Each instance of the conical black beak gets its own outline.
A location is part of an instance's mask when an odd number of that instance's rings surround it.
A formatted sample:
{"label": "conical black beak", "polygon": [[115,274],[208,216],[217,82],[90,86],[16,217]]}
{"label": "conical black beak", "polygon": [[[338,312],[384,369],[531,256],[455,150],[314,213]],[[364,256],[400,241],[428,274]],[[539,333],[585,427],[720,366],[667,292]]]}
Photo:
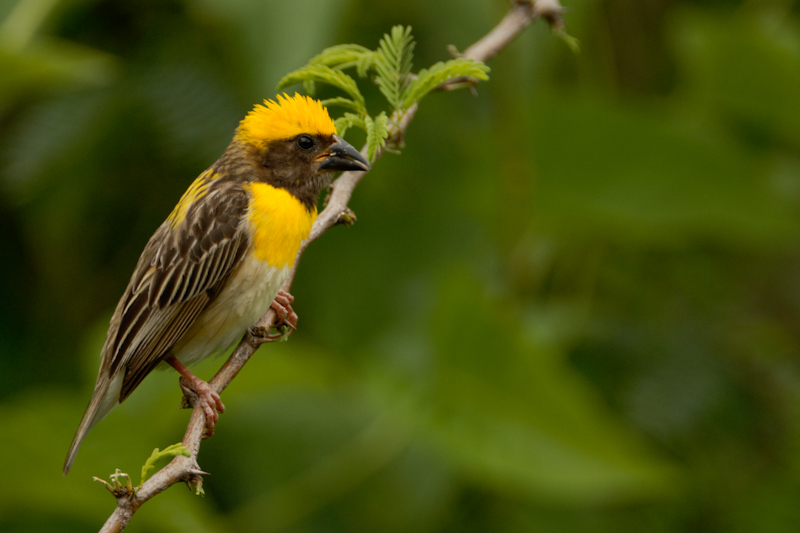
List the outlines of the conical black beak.
{"label": "conical black beak", "polygon": [[368,171],[370,166],[366,159],[354,147],[338,136],[334,135],[335,142],[328,148],[327,155],[320,165],[320,170],[343,171]]}

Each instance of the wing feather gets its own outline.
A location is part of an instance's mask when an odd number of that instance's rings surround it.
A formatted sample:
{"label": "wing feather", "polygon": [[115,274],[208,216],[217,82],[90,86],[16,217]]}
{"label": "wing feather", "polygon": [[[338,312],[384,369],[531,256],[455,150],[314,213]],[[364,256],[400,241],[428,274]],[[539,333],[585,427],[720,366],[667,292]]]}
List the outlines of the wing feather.
{"label": "wing feather", "polygon": [[[209,298],[199,295],[180,306],[171,307],[161,311],[161,320],[168,326],[159,331],[151,328],[142,340],[141,354],[151,354],[148,358],[133,359],[123,380],[120,396],[120,402],[124,400],[158,364],[185,332],[208,303]],[[155,354],[162,354],[160,357]]]}
{"label": "wing feather", "polygon": [[187,208],[185,218],[176,227],[171,227],[169,220],[162,224],[147,244],[115,313],[103,353],[103,368],[108,367],[111,375],[122,368],[126,371],[119,399],[123,401],[166,356],[223,287],[250,244],[246,219],[248,196],[242,188],[232,181],[210,182],[206,193]]}

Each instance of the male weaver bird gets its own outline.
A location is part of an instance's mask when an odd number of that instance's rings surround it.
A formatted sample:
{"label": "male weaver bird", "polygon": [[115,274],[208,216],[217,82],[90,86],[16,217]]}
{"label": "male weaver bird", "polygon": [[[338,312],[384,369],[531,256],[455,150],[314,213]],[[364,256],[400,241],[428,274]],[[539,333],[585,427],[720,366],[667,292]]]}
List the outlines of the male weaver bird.
{"label": "male weaver bird", "polygon": [[334,124],[321,102],[297,94],[258,104],[241,122],[224,154],[192,183],[170,215],[149,240],[111,320],[94,391],[68,453],[63,470],[66,476],[86,435],[95,424],[132,393],[142,380],[163,361],[182,374],[199,397],[206,419],[206,436],[212,434],[219,413],[225,410],[218,394],[185,367],[230,347],[273,306],[279,317],[293,327],[297,318],[290,306],[293,297],[280,290],[289,275],[302,241],[307,238],[317,214],[317,202],[321,191],[331,183],[333,171],[368,171],[369,163],[355,148],[337,136]]}

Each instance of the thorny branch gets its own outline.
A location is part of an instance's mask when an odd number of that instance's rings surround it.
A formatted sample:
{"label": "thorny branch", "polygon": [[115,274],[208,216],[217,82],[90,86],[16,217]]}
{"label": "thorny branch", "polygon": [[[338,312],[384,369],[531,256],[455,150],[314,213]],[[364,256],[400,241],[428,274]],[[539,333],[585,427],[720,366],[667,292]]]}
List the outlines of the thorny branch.
{"label": "thorny branch", "polygon": [[[137,490],[127,486],[118,485],[112,492],[117,499],[117,507],[100,532],[122,532],[138,508],[151,498],[175,484],[182,481],[194,487],[201,487],[203,472],[196,461],[205,427],[205,421],[202,409],[194,408],[182,442],[192,457],[177,456],[165,467],[156,473]],[[482,38],[464,51],[460,56],[485,62],[495,56],[529,25],[539,18],[544,19],[554,31],[563,31],[563,9],[558,0],[512,0],[511,8],[499,24]],[[301,246],[292,273],[283,288],[288,291],[292,283],[300,257],[308,246],[333,226],[351,221],[353,214],[348,204],[354,190],[366,173],[362,172],[344,172],[334,183],[327,199],[327,206],[322,210],[313,226],[309,237]],[[222,367],[209,383],[214,390],[220,393],[227,387],[254,353],[267,339],[248,332]],[[413,119],[418,107],[415,103],[400,116],[392,116],[387,147],[400,144],[406,130]],[[257,323],[254,330],[271,327],[277,317],[271,308]],[[385,148],[376,154],[376,160],[385,152]],[[464,80],[452,80],[447,85]],[[360,152],[366,156],[366,147]]]}

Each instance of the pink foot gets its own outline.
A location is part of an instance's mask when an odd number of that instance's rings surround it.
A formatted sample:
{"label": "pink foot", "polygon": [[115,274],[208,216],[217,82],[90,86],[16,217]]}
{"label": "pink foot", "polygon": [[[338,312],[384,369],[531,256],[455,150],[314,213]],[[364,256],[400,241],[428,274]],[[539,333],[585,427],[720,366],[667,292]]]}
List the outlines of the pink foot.
{"label": "pink foot", "polygon": [[276,312],[278,321],[275,324],[276,328],[286,324],[293,330],[295,330],[297,326],[298,316],[294,311],[291,306],[295,298],[289,293],[281,289],[276,296],[270,307]]}
{"label": "pink foot", "polygon": [[181,380],[181,386],[187,396],[191,396],[188,392],[193,392],[198,396],[195,401],[195,405],[199,405],[203,411],[206,419],[206,432],[203,438],[208,438],[213,436],[220,413],[224,412],[225,408],[218,393],[212,389],[208,383],[200,379],[190,372],[187,367],[180,362],[172,356],[165,360],[182,375]]}
{"label": "pink foot", "polygon": [[280,330],[275,333],[270,333],[269,328],[257,327],[251,328],[251,333],[255,336],[263,338],[269,341],[273,341],[285,338],[294,331],[297,327],[298,316],[291,307],[294,297],[287,292],[281,289],[270,306],[276,312],[276,320],[271,327]]}

